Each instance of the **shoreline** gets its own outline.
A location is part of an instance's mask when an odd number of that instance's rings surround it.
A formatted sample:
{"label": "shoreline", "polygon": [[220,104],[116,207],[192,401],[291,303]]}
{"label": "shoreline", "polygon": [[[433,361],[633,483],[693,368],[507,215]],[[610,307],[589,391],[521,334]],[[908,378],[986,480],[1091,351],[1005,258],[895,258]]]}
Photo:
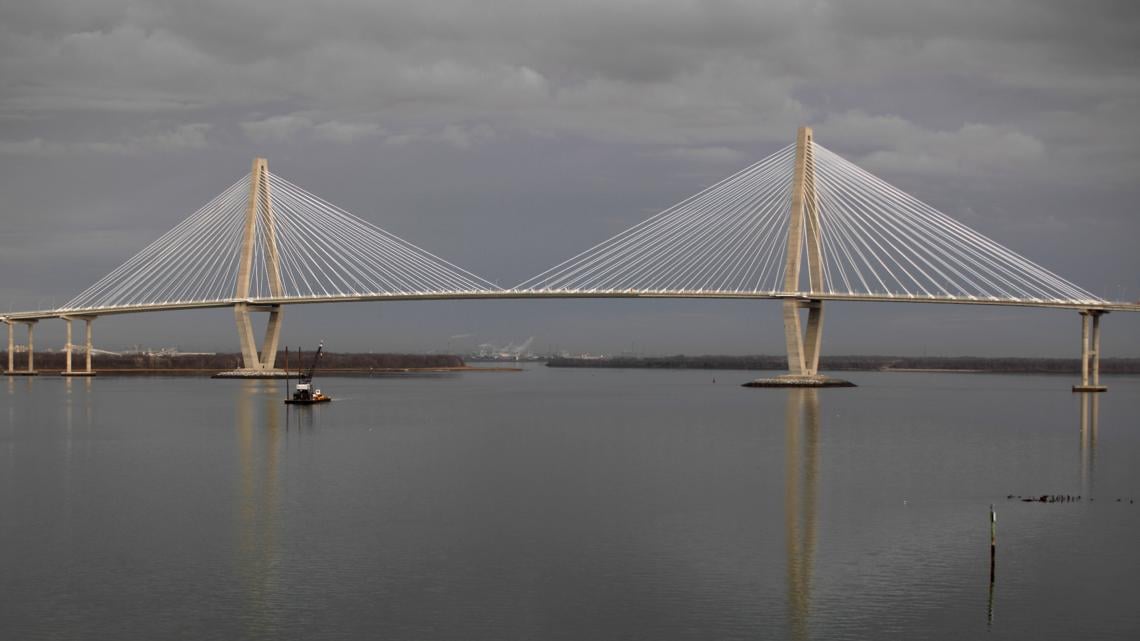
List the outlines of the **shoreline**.
{"label": "shoreline", "polygon": [[[870,371],[912,373],[1016,373],[1014,372],[1003,372],[991,370],[975,369],[932,368],[901,368],[888,367],[877,370],[863,370]],[[1015,372],[1018,373],[1034,373],[1032,372]],[[1049,374],[1054,372],[1045,372]]]}
{"label": "shoreline", "polygon": [[[350,376],[354,377],[380,375],[425,374],[438,374],[476,372],[519,372],[524,368],[512,367],[498,367],[456,366],[455,367],[357,368],[321,368],[317,370],[321,377],[338,376]],[[95,374],[100,377],[115,376],[195,376],[212,377],[220,372],[216,368],[95,368]],[[54,376],[63,374],[54,368],[48,369],[37,369],[39,376]],[[295,379],[300,373],[291,369],[290,373]],[[272,380],[249,376],[249,380]],[[285,377],[278,377],[280,381]]]}
{"label": "shoreline", "polygon": [[[1079,360],[1074,358],[982,357],[971,356],[953,357],[906,357],[867,355],[863,356],[824,356],[820,363],[820,371],[838,372],[960,373],[989,374],[1041,374],[1072,375],[1081,373]],[[659,357],[561,358],[547,360],[547,367],[572,368],[680,369],[765,371],[786,371],[787,363],[785,356],[764,355],[744,356],[704,355],[699,356],[676,355]],[[1101,375],[1140,375],[1140,358],[1106,358],[1101,360]]]}
{"label": "shoreline", "polygon": [[[65,355],[59,352],[37,353],[35,360],[35,373],[25,372],[26,362],[22,354],[16,356],[14,372],[4,372],[10,376],[88,377],[92,376],[197,376],[246,379],[283,379],[281,372],[286,369],[294,379],[311,366],[312,351],[305,353],[298,362],[296,352],[289,354],[279,351],[276,361],[277,369],[267,377],[241,371],[239,375],[226,375],[240,368],[242,360],[241,354],[229,353],[180,354],[149,353],[125,354],[95,354],[92,360],[92,373],[86,373],[83,356],[72,358],[72,372],[67,373]],[[516,372],[522,369],[517,363],[467,363],[461,356],[449,354],[375,353],[350,353],[324,352],[317,366],[319,375],[362,377],[370,376],[439,375],[469,372]],[[6,352],[0,351],[0,360],[6,360]]]}

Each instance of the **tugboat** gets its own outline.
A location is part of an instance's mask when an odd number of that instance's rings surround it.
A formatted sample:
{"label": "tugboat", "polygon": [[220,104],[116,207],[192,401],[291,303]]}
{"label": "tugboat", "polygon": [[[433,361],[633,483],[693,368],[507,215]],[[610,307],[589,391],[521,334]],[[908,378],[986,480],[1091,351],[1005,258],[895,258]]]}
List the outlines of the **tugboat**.
{"label": "tugboat", "polygon": [[283,401],[288,404],[308,405],[332,401],[332,398],[322,393],[320,389],[314,389],[312,385],[313,376],[319,359],[323,350],[323,341],[319,346],[307,371],[302,371],[292,395]]}

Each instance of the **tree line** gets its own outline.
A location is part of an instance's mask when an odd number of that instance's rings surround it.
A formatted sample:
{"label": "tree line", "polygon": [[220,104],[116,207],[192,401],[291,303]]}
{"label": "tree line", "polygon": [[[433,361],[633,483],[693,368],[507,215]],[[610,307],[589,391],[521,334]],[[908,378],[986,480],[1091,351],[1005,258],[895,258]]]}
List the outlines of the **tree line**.
{"label": "tree line", "polygon": [[[138,353],[134,354],[93,354],[93,369],[100,370],[196,370],[221,371],[242,367],[241,353],[186,354]],[[465,363],[461,357],[447,354],[359,353],[323,352],[317,370],[340,370],[405,369],[464,367]],[[64,370],[67,356],[61,352],[36,352],[34,363],[36,370]],[[312,362],[313,352],[309,351],[300,355],[295,351],[290,351],[288,365],[290,370],[306,369]],[[72,369],[84,369],[85,355],[77,352],[72,355]],[[26,355],[18,352],[15,356],[15,367],[22,370]],[[278,351],[276,367],[284,367],[286,363],[284,351]],[[0,353],[0,362],[7,364],[7,351]]]}
{"label": "tree line", "polygon": [[[1002,373],[1045,373],[1072,374],[1080,371],[1080,360],[1075,358],[989,357],[965,356],[954,357],[938,356],[909,356],[858,355],[854,356],[825,356],[821,358],[820,369],[832,371],[879,371],[923,369],[928,370],[971,371]],[[546,363],[550,367],[597,367],[622,368],[775,370],[787,370],[786,356],[768,355],[730,356],[722,355],[673,355],[648,357],[618,356],[596,359],[568,358],[552,358]],[[1106,358],[1101,360],[1100,371],[1107,374],[1140,374],[1140,358]]]}

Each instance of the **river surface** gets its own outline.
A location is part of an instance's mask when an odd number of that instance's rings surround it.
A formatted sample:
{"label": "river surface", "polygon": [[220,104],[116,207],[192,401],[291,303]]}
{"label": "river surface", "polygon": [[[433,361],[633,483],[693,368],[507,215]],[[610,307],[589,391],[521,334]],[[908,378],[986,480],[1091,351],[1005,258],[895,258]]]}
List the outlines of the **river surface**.
{"label": "river surface", "polygon": [[[757,372],[554,369],[534,366],[522,372],[318,379],[336,402],[318,407],[286,409],[281,382],[142,377],[6,379],[0,385],[0,640],[255,639],[518,640],[567,639],[1138,639],[1140,631],[1140,378],[1107,377],[1107,395],[1072,395],[1067,377],[908,373],[851,373],[859,388],[804,391],[741,388]],[[1070,503],[1027,503],[1008,495],[1080,495]],[[989,505],[997,511],[997,555],[991,584]]]}

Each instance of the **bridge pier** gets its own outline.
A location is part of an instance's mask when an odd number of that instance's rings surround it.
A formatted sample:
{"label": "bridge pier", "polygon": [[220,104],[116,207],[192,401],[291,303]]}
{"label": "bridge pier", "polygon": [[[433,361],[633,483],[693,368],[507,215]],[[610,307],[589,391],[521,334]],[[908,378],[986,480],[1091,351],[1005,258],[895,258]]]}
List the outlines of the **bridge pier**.
{"label": "bridge pier", "polygon": [[[94,318],[89,316],[79,317],[62,316],[66,324],[66,338],[65,351],[66,355],[65,370],[59,374],[62,376],[96,376],[92,368],[92,325]],[[73,371],[73,353],[74,347],[72,329],[72,321],[79,318],[85,321],[85,371]]]}
{"label": "bridge pier", "polygon": [[[777,377],[756,379],[743,385],[747,387],[851,387],[855,385],[848,381],[819,374],[819,365],[822,341],[823,313],[823,301],[816,299],[784,299],[783,304],[783,315],[787,348],[788,373]],[[802,308],[808,310],[806,327],[802,324],[800,312]]]}
{"label": "bridge pier", "polygon": [[[789,374],[795,376],[814,376],[818,374],[818,369],[822,339],[823,311],[823,300],[784,300],[783,310]],[[807,328],[802,329],[800,309],[808,309]]]}
{"label": "bridge pier", "polygon": [[[822,243],[818,196],[816,188],[815,162],[812,150],[812,129],[802,126],[798,131],[786,249],[784,280],[784,292],[800,292],[801,265],[805,251],[807,256],[809,293],[807,298],[790,296],[783,299],[783,317],[787,350],[788,374],[773,378],[757,379],[744,385],[751,387],[840,387],[854,386],[849,381],[819,375],[818,370],[822,342],[823,300],[810,297],[811,293],[820,293],[824,290]],[[800,309],[808,309],[806,329],[801,323]]]}
{"label": "bridge pier", "polygon": [[[251,276],[254,272],[255,250],[260,243],[270,294],[277,299],[285,294],[280,272],[280,260],[276,237],[276,216],[269,184],[268,164],[266,158],[255,158],[252,165],[250,185],[235,293],[238,299],[248,299],[251,287]],[[234,313],[241,347],[243,364],[239,369],[216,374],[214,378],[273,378],[286,376],[286,372],[275,368],[275,359],[280,335],[282,310],[280,305],[258,305],[243,302],[234,304]],[[259,353],[250,312],[268,312],[269,317],[261,349]],[[259,222],[264,231],[260,236],[256,232]]]}
{"label": "bridge pier", "polygon": [[[34,327],[38,320],[24,320],[16,321],[8,320],[8,368],[6,372],[7,376],[37,376],[38,372],[34,368]],[[13,325],[18,322],[24,324],[27,328],[27,346],[26,351],[27,357],[26,366],[26,370],[16,371],[15,366],[14,353],[15,349],[14,336],[14,329]]]}
{"label": "bridge pier", "polygon": [[[243,365],[240,369],[221,373],[218,377],[273,377],[284,376],[284,371],[274,368],[281,327],[281,305],[251,305],[247,303],[237,303],[234,307],[235,319],[241,345]],[[260,352],[258,349],[251,312],[267,312],[269,316]]]}
{"label": "bridge pier", "polygon": [[1080,311],[1082,323],[1081,336],[1081,383],[1072,387],[1073,392],[1107,392],[1107,386],[1100,385],[1099,378],[1100,352],[1100,316],[1107,313],[1103,310],[1089,309]]}
{"label": "bridge pier", "polygon": [[94,372],[92,368],[92,358],[93,344],[92,337],[93,333],[92,329],[94,317],[85,317],[85,368],[86,372],[93,376]]}

